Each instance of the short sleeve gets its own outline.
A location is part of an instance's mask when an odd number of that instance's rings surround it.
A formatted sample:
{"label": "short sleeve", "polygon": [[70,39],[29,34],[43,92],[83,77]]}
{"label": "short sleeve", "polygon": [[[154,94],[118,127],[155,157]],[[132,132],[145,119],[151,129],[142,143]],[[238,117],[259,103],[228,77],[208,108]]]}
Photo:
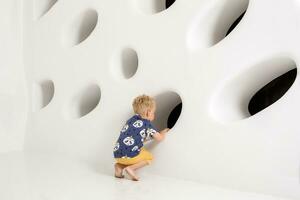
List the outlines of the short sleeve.
{"label": "short sleeve", "polygon": [[148,138],[152,138],[155,133],[158,133],[157,129],[153,126],[151,122],[148,122],[146,128],[147,139]]}

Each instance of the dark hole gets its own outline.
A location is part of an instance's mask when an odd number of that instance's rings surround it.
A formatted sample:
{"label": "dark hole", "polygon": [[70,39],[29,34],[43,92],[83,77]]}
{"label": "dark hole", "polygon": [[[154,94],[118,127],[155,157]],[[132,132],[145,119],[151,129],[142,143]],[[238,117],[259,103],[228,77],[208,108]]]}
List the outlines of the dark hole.
{"label": "dark hole", "polygon": [[292,70],[291,70],[284,74],[271,81],[271,82],[266,85],[255,94],[250,101],[249,105],[248,106],[249,114],[254,115],[272,104],[281,98],[288,90],[291,87],[295,80],[297,75],[297,70],[296,68]]}
{"label": "dark hole", "polygon": [[229,35],[230,31],[231,33],[233,29],[239,24],[243,17],[246,12],[246,11],[242,13],[235,21],[231,26],[228,31],[227,30],[226,36]]}
{"label": "dark hole", "polygon": [[167,127],[171,129],[176,123],[181,113],[182,107],[182,103],[179,103],[171,112],[168,118],[167,123]]}
{"label": "dark hole", "polygon": [[177,0],[166,0],[166,9],[167,9]]}

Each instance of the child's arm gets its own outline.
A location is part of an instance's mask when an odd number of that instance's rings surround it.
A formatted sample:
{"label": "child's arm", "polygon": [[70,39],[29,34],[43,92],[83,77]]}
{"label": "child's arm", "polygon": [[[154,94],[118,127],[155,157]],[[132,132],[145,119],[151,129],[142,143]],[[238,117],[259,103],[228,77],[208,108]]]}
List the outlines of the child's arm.
{"label": "child's arm", "polygon": [[165,129],[160,132],[156,132],[153,136],[153,137],[156,141],[160,141],[164,140],[166,133],[170,130],[167,128]]}

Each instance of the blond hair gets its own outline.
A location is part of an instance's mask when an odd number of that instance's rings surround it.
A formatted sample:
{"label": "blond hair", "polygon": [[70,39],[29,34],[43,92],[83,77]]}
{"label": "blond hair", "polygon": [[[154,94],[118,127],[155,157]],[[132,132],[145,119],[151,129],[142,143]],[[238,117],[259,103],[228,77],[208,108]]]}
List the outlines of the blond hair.
{"label": "blond hair", "polygon": [[154,98],[151,97],[144,94],[135,98],[132,104],[133,108],[133,109],[136,114],[145,115],[148,109],[153,109],[155,105],[155,101]]}

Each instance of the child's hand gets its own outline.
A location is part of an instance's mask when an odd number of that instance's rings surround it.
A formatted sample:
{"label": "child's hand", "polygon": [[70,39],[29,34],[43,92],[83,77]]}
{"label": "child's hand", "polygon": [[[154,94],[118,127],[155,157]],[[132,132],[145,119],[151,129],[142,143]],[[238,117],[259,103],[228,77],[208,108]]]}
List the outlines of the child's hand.
{"label": "child's hand", "polygon": [[166,128],[160,132],[164,133],[167,133],[170,129],[169,128]]}
{"label": "child's hand", "polygon": [[155,134],[153,136],[155,140],[160,141],[164,140],[165,138],[166,133],[171,129],[167,128],[163,130],[159,132],[158,132]]}

